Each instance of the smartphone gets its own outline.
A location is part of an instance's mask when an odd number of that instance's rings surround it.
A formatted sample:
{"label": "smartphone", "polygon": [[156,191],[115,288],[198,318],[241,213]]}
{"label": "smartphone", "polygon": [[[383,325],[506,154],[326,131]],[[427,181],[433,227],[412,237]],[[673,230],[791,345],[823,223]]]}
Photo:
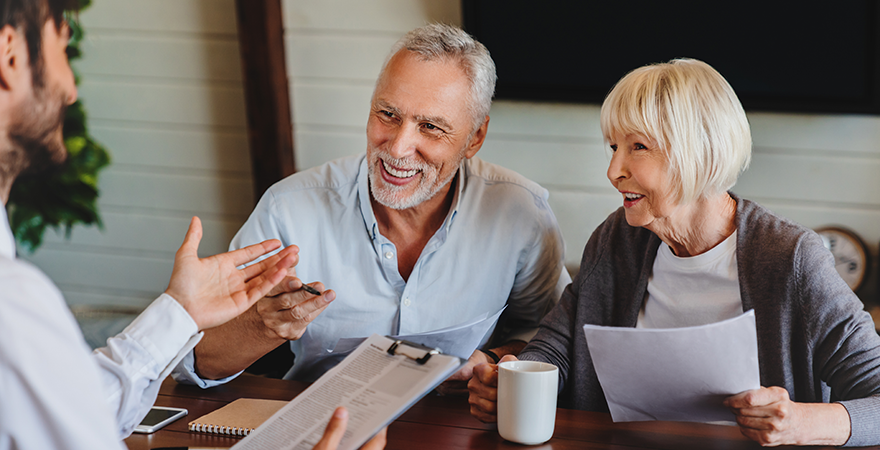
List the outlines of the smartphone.
{"label": "smartphone", "polygon": [[186,416],[188,412],[186,409],[180,408],[153,406],[146,416],[141,422],[133,431],[136,433],[152,433],[160,429],[166,425],[182,417]]}

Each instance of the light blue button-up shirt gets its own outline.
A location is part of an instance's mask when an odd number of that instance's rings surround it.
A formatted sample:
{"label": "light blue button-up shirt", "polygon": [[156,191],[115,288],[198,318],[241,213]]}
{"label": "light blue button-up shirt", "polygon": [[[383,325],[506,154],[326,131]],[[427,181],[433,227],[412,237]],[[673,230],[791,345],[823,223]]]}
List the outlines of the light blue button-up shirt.
{"label": "light blue button-up shirt", "polygon": [[[399,273],[396,246],[381,234],[371,206],[365,155],[339,159],[286,178],[269,189],[229,246],[236,249],[271,238],[280,239],[284,245],[296,244],[301,248],[297,274],[304,282],[320,281],[338,293],[335,301],[309,325],[301,339],[290,343],[296,362],[285,378],[313,381],[340,360],[328,354],[342,337],[364,337],[373,334],[417,334],[464,323],[483,313],[493,314],[509,303],[492,341],[499,344],[511,339],[531,339],[541,319],[557,301],[570,278],[563,265],[564,246],[555,216],[547,203],[548,192],[535,183],[507,169],[473,158],[462,163],[453,205],[441,227],[425,246],[407,281]],[[191,358],[177,370],[176,378],[209,386],[217,383],[199,379],[193,370]]]}

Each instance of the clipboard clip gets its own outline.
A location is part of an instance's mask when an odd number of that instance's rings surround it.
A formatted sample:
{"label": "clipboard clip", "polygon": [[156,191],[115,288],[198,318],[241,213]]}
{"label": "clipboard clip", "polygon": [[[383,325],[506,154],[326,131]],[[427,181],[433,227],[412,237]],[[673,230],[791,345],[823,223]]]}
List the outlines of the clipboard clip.
{"label": "clipboard clip", "polygon": [[[402,355],[413,360],[420,365],[424,364],[434,355],[443,353],[438,348],[432,348],[419,344],[404,340],[395,340],[387,350],[387,353],[392,356],[398,355]],[[413,355],[398,351],[401,345],[425,351],[426,352],[423,356],[419,357]]]}

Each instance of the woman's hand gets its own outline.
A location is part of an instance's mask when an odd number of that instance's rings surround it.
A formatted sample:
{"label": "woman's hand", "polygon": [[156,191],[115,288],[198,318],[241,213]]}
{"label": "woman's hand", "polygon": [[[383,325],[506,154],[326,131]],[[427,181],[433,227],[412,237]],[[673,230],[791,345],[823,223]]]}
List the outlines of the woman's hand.
{"label": "woman's hand", "polygon": [[[497,365],[489,363],[482,363],[474,367],[473,371],[473,375],[468,384],[470,411],[472,415],[480,421],[489,423],[497,421],[497,386],[498,378]],[[517,361],[518,359],[514,355],[506,355],[498,362]]]}
{"label": "woman's hand", "polygon": [[[345,407],[338,407],[331,418],[325,430],[323,437],[315,446],[313,450],[336,450],[344,434],[347,425],[348,417],[348,412]],[[376,434],[373,438],[361,447],[361,450],[379,450],[384,449],[386,442],[386,434],[387,428],[383,428],[380,432]]]}
{"label": "woman's hand", "polygon": [[742,434],[764,446],[793,445],[843,445],[849,439],[851,428],[849,415],[844,406],[837,403],[799,403],[791,401],[787,390],[780,387],[763,388],[747,391],[727,398],[724,402],[725,406],[730,408],[735,415]]}

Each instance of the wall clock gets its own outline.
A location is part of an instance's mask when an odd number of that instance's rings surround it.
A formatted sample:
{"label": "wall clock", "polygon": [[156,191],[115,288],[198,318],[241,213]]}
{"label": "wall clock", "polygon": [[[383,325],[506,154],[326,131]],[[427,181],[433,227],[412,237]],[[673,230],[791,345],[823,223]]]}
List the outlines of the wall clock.
{"label": "wall clock", "polygon": [[831,252],[835,259],[836,270],[854,292],[863,284],[870,262],[870,255],[864,242],[857,234],[847,229],[839,227],[823,227],[815,230],[822,238],[825,245]]}

